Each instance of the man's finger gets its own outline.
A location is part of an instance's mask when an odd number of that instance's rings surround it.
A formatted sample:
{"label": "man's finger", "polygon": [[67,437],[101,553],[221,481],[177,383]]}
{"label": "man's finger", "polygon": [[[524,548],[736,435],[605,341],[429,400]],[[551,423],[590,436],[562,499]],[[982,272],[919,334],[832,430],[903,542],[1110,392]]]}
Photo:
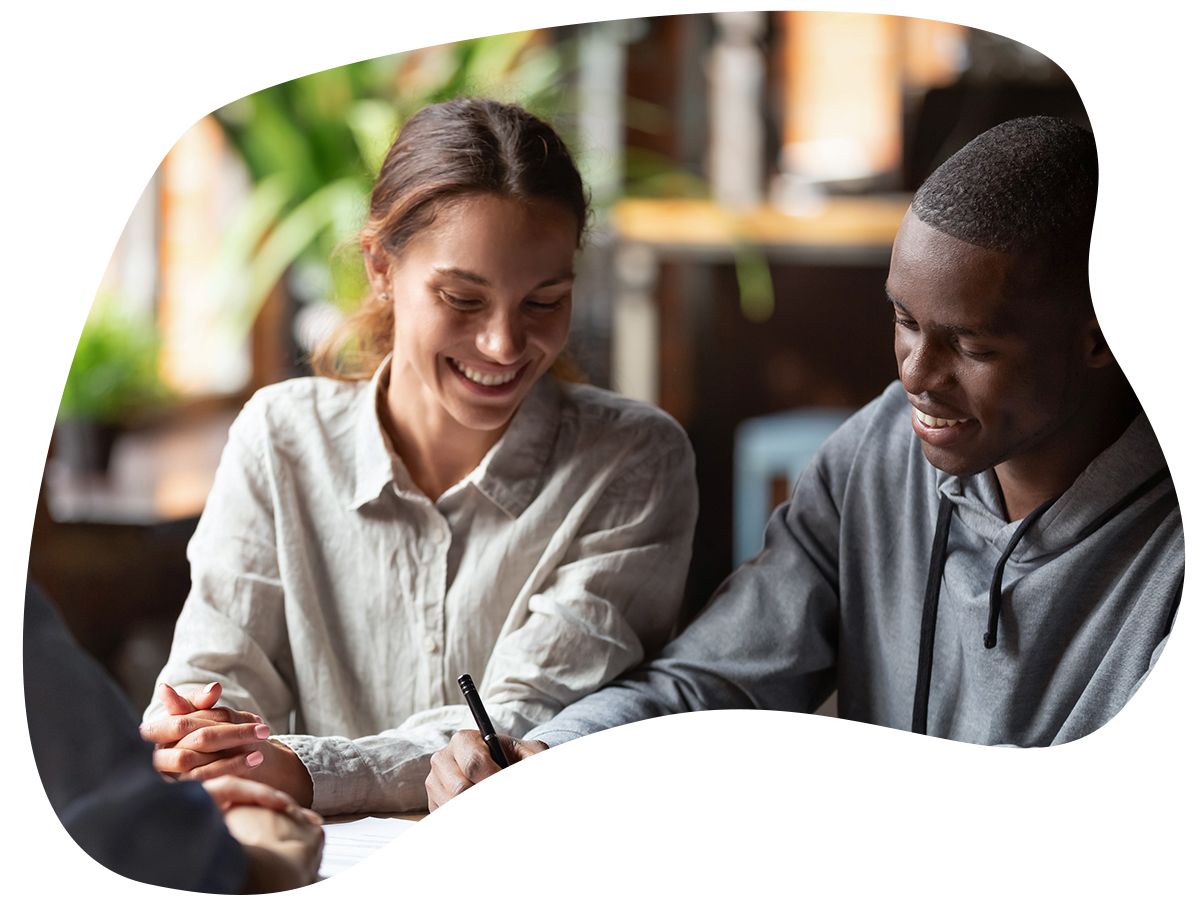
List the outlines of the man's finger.
{"label": "man's finger", "polygon": [[457,763],[453,752],[449,746],[433,754],[431,761],[431,770],[425,781],[428,808],[431,812],[454,797],[470,788],[473,784],[462,773]]}
{"label": "man's finger", "polygon": [[548,743],[538,740],[520,740],[501,735],[499,739],[511,764],[512,763],[523,760],[549,749]]}
{"label": "man's finger", "polygon": [[256,805],[283,812],[296,805],[294,799],[286,793],[264,783],[230,775],[224,775],[205,781],[204,786],[220,809],[225,810],[237,805]]}

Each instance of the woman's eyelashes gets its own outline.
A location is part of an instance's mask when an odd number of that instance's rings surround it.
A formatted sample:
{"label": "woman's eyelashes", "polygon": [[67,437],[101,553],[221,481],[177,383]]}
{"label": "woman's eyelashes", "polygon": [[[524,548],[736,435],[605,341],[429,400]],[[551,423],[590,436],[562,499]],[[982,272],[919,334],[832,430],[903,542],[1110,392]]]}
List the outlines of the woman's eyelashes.
{"label": "woman's eyelashes", "polygon": [[526,301],[527,306],[535,311],[542,312],[554,311],[562,308],[564,304],[570,295],[568,294],[552,300],[547,300],[543,299]]}
{"label": "woman's eyelashes", "polygon": [[[475,311],[483,309],[487,303],[483,300],[475,298],[461,297],[444,290],[437,292],[442,301],[455,309],[463,311]],[[524,301],[525,308],[535,313],[553,312],[559,310],[566,304],[570,297],[569,293],[553,299],[531,299]]]}
{"label": "woman's eyelashes", "polygon": [[482,301],[471,298],[457,296],[443,290],[438,292],[443,302],[456,309],[467,311],[474,310],[482,307]]}

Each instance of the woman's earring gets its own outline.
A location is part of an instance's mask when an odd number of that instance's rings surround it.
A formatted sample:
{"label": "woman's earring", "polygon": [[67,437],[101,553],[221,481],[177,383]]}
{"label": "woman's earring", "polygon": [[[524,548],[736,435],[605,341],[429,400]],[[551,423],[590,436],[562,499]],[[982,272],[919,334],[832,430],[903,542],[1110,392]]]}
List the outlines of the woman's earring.
{"label": "woman's earring", "polygon": [[386,300],[390,297],[389,296],[387,292],[382,292],[380,296],[381,296],[381,299]]}

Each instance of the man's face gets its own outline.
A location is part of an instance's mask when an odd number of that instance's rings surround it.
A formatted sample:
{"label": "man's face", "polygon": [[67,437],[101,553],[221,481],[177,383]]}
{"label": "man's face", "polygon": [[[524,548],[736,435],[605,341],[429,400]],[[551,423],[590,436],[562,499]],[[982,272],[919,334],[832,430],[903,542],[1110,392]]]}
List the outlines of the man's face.
{"label": "man's face", "polygon": [[895,350],[900,377],[913,407],[912,426],[930,463],[949,474],[972,475],[1005,463],[1016,471],[1033,471],[1070,441],[1087,389],[1090,318],[1069,302],[1033,296],[1021,284],[1018,258],[960,241],[923,223],[908,211],[895,240],[887,285],[888,296],[895,308]]}

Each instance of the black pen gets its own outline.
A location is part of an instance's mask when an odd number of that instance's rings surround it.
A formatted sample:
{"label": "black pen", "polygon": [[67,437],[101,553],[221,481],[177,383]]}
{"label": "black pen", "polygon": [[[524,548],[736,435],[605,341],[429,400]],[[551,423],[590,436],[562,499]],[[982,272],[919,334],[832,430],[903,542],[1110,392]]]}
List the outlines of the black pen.
{"label": "black pen", "polygon": [[509,763],[477,691],[469,674],[462,674],[458,680],[459,685],[474,717],[484,742],[488,746],[492,759],[499,767],[504,768],[508,767]]}

